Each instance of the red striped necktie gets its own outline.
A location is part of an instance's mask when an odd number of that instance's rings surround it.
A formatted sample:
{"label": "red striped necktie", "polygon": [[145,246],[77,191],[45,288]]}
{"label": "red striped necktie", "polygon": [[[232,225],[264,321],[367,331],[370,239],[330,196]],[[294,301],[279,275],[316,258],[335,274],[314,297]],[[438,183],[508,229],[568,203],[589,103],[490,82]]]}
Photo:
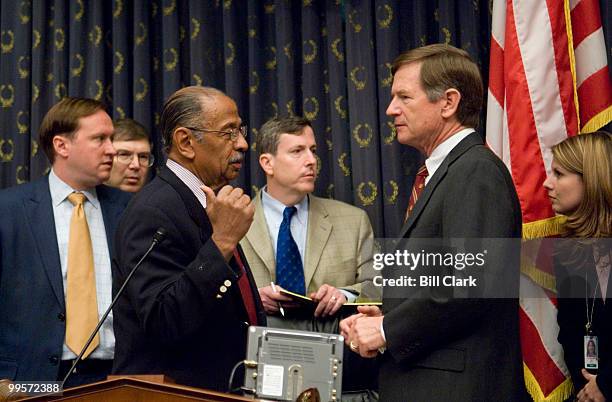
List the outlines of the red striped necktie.
{"label": "red striped necktie", "polygon": [[411,193],[408,206],[405,217],[404,221],[407,221],[420,195],[424,189],[426,179],[428,175],[428,173],[425,163],[419,169],[417,173]]}

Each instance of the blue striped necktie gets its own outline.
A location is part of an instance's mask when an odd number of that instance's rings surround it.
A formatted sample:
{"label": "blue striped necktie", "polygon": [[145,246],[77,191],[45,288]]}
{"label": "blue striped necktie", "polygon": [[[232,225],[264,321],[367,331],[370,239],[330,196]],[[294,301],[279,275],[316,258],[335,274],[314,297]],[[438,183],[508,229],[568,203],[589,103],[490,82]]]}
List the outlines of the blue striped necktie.
{"label": "blue striped necktie", "polygon": [[304,295],[305,293],[305,282],[302,262],[298,247],[291,234],[290,227],[291,219],[293,215],[297,210],[295,206],[291,207],[286,207],[283,213],[283,220],[280,226],[277,243],[276,258],[276,281],[282,287],[290,291]]}

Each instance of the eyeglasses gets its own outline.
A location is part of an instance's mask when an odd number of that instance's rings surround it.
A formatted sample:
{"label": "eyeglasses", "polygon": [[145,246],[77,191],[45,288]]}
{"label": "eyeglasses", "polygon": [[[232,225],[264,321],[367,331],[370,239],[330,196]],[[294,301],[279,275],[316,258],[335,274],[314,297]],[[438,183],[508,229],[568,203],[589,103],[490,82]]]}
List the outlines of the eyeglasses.
{"label": "eyeglasses", "polygon": [[223,134],[224,136],[228,136],[230,140],[235,142],[238,138],[240,133],[246,140],[248,132],[247,125],[242,125],[238,128],[232,128],[228,130],[215,130],[199,128],[185,127],[190,130],[198,132],[211,132]]}
{"label": "eyeglasses", "polygon": [[118,150],[116,157],[117,161],[124,164],[130,164],[133,160],[135,155],[137,155],[137,158],[140,165],[141,166],[151,167],[154,162],[154,156],[149,153],[140,153],[136,154],[133,152],[122,150]]}

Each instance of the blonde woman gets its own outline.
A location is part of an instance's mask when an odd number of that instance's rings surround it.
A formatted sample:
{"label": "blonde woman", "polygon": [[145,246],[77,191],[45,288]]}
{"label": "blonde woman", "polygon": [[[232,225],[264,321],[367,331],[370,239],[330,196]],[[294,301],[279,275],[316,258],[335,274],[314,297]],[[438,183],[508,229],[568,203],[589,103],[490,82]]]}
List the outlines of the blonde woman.
{"label": "blonde woman", "polygon": [[[555,271],[557,277],[559,341],[563,346],[566,364],[570,370],[578,401],[612,401],[612,286],[610,279],[611,262],[612,208],[612,134],[602,131],[570,137],[553,147],[552,173],[544,183],[554,211],[567,217],[562,241],[556,246]],[[597,356],[588,353],[587,340],[597,344]]]}

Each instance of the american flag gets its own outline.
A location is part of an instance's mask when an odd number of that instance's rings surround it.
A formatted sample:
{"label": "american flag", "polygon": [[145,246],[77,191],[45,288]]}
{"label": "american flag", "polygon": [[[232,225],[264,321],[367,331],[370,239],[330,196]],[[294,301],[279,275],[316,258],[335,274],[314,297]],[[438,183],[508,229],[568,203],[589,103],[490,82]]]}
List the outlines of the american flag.
{"label": "american flag", "polygon": [[[521,204],[523,216],[523,238],[530,239],[553,236],[559,233],[561,219],[555,216],[542,185],[552,162],[551,147],[568,137],[584,132],[594,131],[612,121],[612,92],[598,0],[493,0],[492,32],[487,117],[487,141],[492,150],[506,163],[512,175]],[[563,359],[563,351],[557,340],[556,305],[554,278],[551,264],[544,257],[547,250],[536,249],[531,260],[524,260],[521,269],[521,292],[528,289],[530,295],[539,297],[521,298],[520,320],[524,370],[526,386],[534,401],[562,401],[571,395],[572,386],[568,371]]]}

